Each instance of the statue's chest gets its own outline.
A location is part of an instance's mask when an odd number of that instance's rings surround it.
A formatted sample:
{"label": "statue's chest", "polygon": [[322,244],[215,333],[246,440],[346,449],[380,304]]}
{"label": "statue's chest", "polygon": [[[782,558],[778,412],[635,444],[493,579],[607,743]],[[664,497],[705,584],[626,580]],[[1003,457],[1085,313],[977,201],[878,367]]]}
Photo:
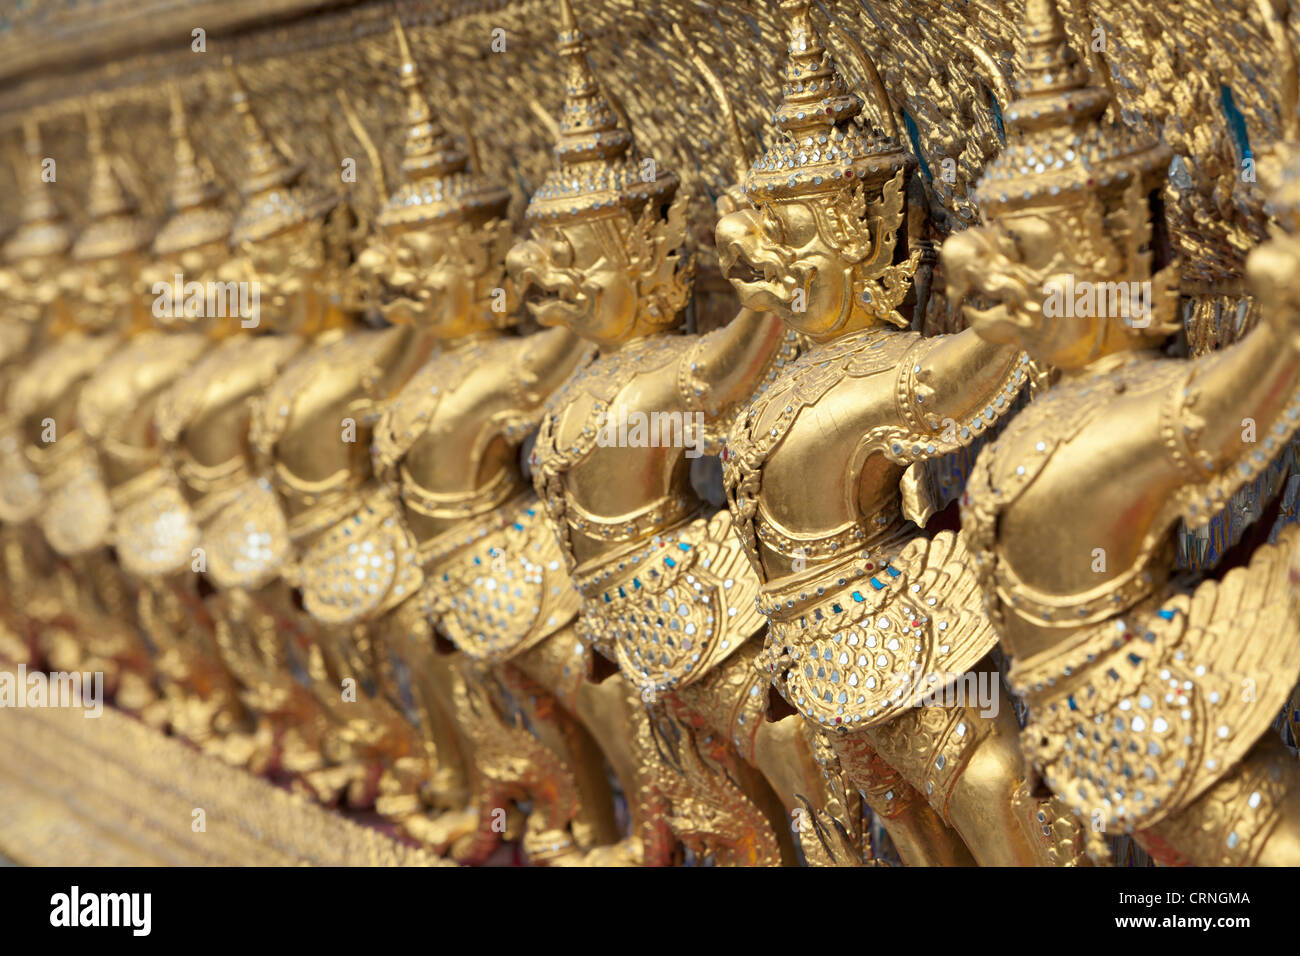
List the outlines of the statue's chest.
{"label": "statue's chest", "polygon": [[160,403],[156,418],[159,431],[165,441],[176,441],[182,433],[195,428],[201,429],[205,421],[211,421],[219,428],[229,427],[225,413],[239,409],[246,417],[250,398],[265,391],[302,347],[302,340],[293,336],[260,336],[252,339],[236,338],[224,342],[206,356],[186,375],[180,377],[168,390]]}
{"label": "statue's chest", "polygon": [[15,411],[23,415],[44,415],[59,403],[71,400],[78,390],[121,344],[122,339],[115,335],[78,336],[60,341],[41,352],[14,384],[11,400]]}
{"label": "statue's chest", "polygon": [[[253,416],[249,434],[255,446],[265,454],[273,453],[276,445],[286,440],[323,442],[328,434],[336,444],[347,433],[351,405],[370,396],[382,372],[376,365],[376,358],[384,343],[379,338],[385,333],[364,332],[353,334],[331,343],[311,348],[297,357],[265,392]],[[352,429],[356,427],[355,419],[351,419]]]}
{"label": "statue's chest", "polygon": [[738,419],[728,438],[724,461],[732,485],[746,484],[758,489],[766,472],[775,475],[827,468],[843,471],[853,453],[857,435],[845,430],[845,422],[864,418],[861,406],[875,390],[868,383],[889,373],[916,340],[916,336],[895,331],[873,329],[805,351],[751,406],[747,414]]}
{"label": "statue's chest", "polygon": [[120,351],[96,373],[81,394],[78,409],[78,416],[82,427],[93,436],[104,436],[140,409],[141,405],[175,381],[198,360],[206,344],[205,338],[197,334],[180,334],[168,335],[158,333],[144,335]]}
{"label": "statue's chest", "polygon": [[436,356],[418,370],[385,409],[376,431],[376,454],[396,461],[428,439],[438,420],[439,414],[450,405],[454,405],[457,393],[474,370],[498,358],[491,349],[480,346],[472,346],[447,354]]}
{"label": "statue's chest", "polygon": [[604,466],[616,457],[627,461],[638,456],[628,451],[666,450],[651,440],[662,432],[666,415],[685,415],[676,387],[674,363],[682,357],[693,340],[678,336],[664,336],[597,359],[580,368],[549,403],[535,447],[534,468],[554,481],[575,472],[581,473]]}
{"label": "statue's chest", "polygon": [[1119,398],[1148,395],[1151,402],[1160,401],[1160,395],[1187,371],[1176,362],[1135,361],[1131,364],[1091,378],[1057,385],[1018,414],[979,460],[980,481],[972,482],[971,493],[985,497],[985,507],[993,512],[1004,511],[1022,500],[1030,487],[1049,479],[1060,468],[1069,468],[1082,457],[1082,442],[1094,442],[1096,427]]}
{"label": "statue's chest", "polygon": [[[1095,601],[1055,599],[1057,607],[1031,600],[1020,569],[1030,567],[1018,546],[1028,542],[1002,539],[1003,528],[1033,518],[1033,525],[1066,542],[1077,540],[1078,530],[1062,521],[1047,528],[1040,519],[1047,503],[1069,502],[1071,511],[1086,521],[1098,515],[1079,504],[1079,488],[1087,488],[1088,447],[1096,447],[1101,423],[1114,413],[1114,402],[1121,397],[1155,402],[1187,372],[1181,363],[1136,360],[1130,364],[1087,379],[1058,385],[1017,414],[1000,437],[979,456],[962,499],[962,523],[968,549],[976,556],[977,574],[991,615],[998,615],[996,595],[1016,594],[1020,613],[1046,622],[1067,610],[1080,624],[1109,610]],[[1119,576],[1112,596],[1115,606],[1120,606],[1119,585],[1128,586],[1151,558],[1154,540],[1131,562],[1132,570]]]}

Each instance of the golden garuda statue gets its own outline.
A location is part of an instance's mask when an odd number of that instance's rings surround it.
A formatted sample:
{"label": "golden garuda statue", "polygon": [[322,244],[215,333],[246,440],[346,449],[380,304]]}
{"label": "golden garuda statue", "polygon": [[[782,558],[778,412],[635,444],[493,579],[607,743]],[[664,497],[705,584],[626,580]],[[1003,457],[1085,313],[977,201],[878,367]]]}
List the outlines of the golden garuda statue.
{"label": "golden garuda statue", "polygon": [[1186,0],[1175,9],[1110,0],[847,1],[279,0],[274,5],[158,0],[145,24],[126,0],[30,0],[0,14],[0,148],[13,175],[0,194],[0,797],[0,858],[39,863],[864,866],[1294,865],[1300,863],[1300,473],[1300,25],[1285,0]]}

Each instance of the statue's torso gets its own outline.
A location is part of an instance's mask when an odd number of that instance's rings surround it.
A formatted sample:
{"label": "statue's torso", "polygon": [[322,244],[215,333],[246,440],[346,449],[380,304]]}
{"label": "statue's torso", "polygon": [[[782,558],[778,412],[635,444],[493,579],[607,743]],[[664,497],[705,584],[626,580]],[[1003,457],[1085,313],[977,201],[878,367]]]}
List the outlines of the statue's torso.
{"label": "statue's torso", "polygon": [[40,336],[30,323],[16,319],[0,322],[0,406],[5,412],[0,418],[0,520],[8,524],[17,524],[30,520],[40,507],[40,481],[24,452],[21,423],[15,414],[11,393],[14,383],[22,374],[33,354],[39,350]]}
{"label": "statue's torso", "polygon": [[[579,370],[551,402],[549,412],[543,420],[534,453],[538,487],[559,535],[568,539],[571,556],[578,565],[595,561],[688,519],[697,513],[701,505],[691,486],[685,444],[649,446],[653,436],[662,435],[663,418],[652,429],[649,415],[675,415],[675,423],[684,428],[693,412],[677,384],[681,363],[695,341],[688,336],[662,335],[628,344],[617,352],[597,358]],[[635,445],[630,437],[622,447],[616,443],[620,409],[628,413],[630,434],[638,415],[646,415],[643,444]],[[614,424],[614,445],[601,447],[601,431],[611,420]]]}
{"label": "statue's torso", "polygon": [[[151,424],[165,455],[155,483],[118,511],[116,535],[119,555],[127,569],[140,576],[166,575],[193,566],[193,557],[200,545],[216,581],[234,587],[233,568],[240,566],[250,573],[256,564],[265,573],[281,559],[287,544],[283,517],[269,487],[254,481],[248,436],[251,403],[303,344],[296,336],[261,336],[253,338],[236,337],[214,345],[203,340],[204,355],[160,392],[156,400]],[[213,519],[220,515],[227,519],[224,527]]]}
{"label": "statue's torso", "polygon": [[9,398],[13,412],[19,418],[29,448],[43,449],[50,444],[42,436],[46,432],[45,419],[53,419],[57,433],[70,434],[76,427],[75,416],[80,390],[100,367],[123,344],[123,336],[113,332],[90,334],[77,331],[64,334],[54,339],[34,356],[30,364],[18,374],[13,383]]}
{"label": "statue's torso", "polygon": [[691,486],[686,428],[694,429],[691,440],[703,443],[708,426],[690,392],[689,361],[697,337],[665,335],[634,342],[583,367],[553,399],[539,432],[533,459],[536,485],[583,599],[581,627],[587,639],[618,664],[623,674],[644,690],[667,691],[700,680],[759,631],[762,622],[754,607],[759,584],[732,530],[730,515],[725,511],[707,518],[703,503]]}
{"label": "statue's torso", "polygon": [[375,428],[373,453],[376,461],[404,500],[404,516],[419,542],[429,542],[463,522],[480,516],[527,489],[513,451],[537,417],[537,412],[527,408],[520,394],[521,354],[528,345],[525,339],[503,338],[455,346],[435,356],[419,370],[388,405]]}
{"label": "statue's torso", "polygon": [[518,653],[570,622],[578,606],[556,540],[518,466],[517,447],[537,423],[545,395],[579,359],[580,347],[566,332],[546,332],[524,338],[503,338],[466,343],[437,355],[416,373],[386,409],[374,432],[374,459],[381,476],[400,500],[405,524],[412,530],[426,578],[422,593],[430,612],[457,647],[477,658],[498,659]]}
{"label": "statue's torso", "polygon": [[1178,513],[1168,510],[1160,481],[1143,479],[1143,467],[1163,468],[1163,463],[1132,443],[1156,431],[1138,426],[1131,416],[1136,413],[1158,416],[1162,397],[1187,371],[1186,362],[1143,358],[1101,375],[1062,382],[1020,412],[980,458],[968,489],[964,523],[971,546],[982,559],[981,572],[990,599],[1020,609],[1004,614],[1003,636],[1014,654],[1034,654],[1072,629],[1107,619],[1155,592],[1167,577],[1172,560],[1170,533]]}
{"label": "statue's torso", "polygon": [[196,502],[210,493],[229,487],[250,476],[248,434],[253,400],[268,388],[289,361],[305,346],[298,336],[269,335],[252,337],[233,337],[211,347],[207,354],[160,398],[155,421],[161,439],[170,446],[177,471],[189,497]]}
{"label": "statue's torso", "polygon": [[170,385],[192,367],[207,346],[207,340],[198,333],[171,333],[148,331],[134,336],[98,369],[80,392],[77,408],[78,421],[98,450],[108,488],[115,489],[159,466],[162,452],[154,426],[154,414],[158,401]]}
{"label": "statue's torso", "polygon": [[371,478],[369,432],[376,408],[406,376],[402,373],[418,358],[413,347],[417,337],[413,329],[400,327],[352,332],[310,348],[298,355],[262,396],[254,412],[250,429],[251,441],[268,466],[272,482],[281,496],[294,539],[315,533],[339,518],[350,506],[350,496]]}
{"label": "statue's torso", "polygon": [[39,480],[42,494],[41,527],[52,548],[62,555],[78,555],[94,550],[106,541],[112,519],[112,509],[98,460],[77,421],[78,396],[94,374],[125,342],[122,334],[111,331],[90,334],[74,331],[60,336],[41,349],[14,382],[9,397],[23,433],[24,450]]}
{"label": "statue's torso", "polygon": [[770,624],[762,663],[779,690],[802,715],[829,730],[857,729],[891,720],[904,708],[919,705],[932,685],[944,686],[979,660],[996,641],[996,633],[972,611],[978,595],[961,538],[947,531],[930,539],[904,518],[900,485],[908,466],[960,446],[973,435],[956,435],[946,445],[919,434],[901,410],[911,396],[900,391],[908,367],[938,340],[887,328],[875,328],[845,336],[805,352],[735,421],[728,442],[724,476],[739,535],[764,580],[758,601]]}
{"label": "statue's torso", "polygon": [[979,460],[964,502],[963,522],[987,606],[1013,659],[1010,680],[1029,710],[1022,745],[1055,793],[1078,812],[1100,816],[1107,830],[1145,829],[1191,803],[1243,757],[1281,709],[1300,671],[1288,569],[1297,531],[1287,528],[1277,544],[1257,547],[1249,568],[1234,568],[1221,580],[1205,579],[1192,590],[1169,583],[1174,558],[1171,535],[1178,519],[1207,520],[1254,471],[1233,467],[1200,485],[1170,485],[1170,465],[1138,441],[1159,431],[1164,400],[1179,397],[1190,363],[1139,355],[1093,376],[1064,382],[1023,410]]}
{"label": "statue's torso", "polygon": [[776,581],[791,573],[792,563],[802,569],[836,561],[892,530],[901,522],[898,487],[904,468],[878,454],[862,454],[863,437],[874,431],[899,425],[894,393],[896,365],[920,338],[916,334],[886,329],[873,329],[843,337],[802,354],[750,407],[747,416],[737,421],[728,440],[727,460],[735,495],[747,497],[738,510],[742,536],[767,581]]}

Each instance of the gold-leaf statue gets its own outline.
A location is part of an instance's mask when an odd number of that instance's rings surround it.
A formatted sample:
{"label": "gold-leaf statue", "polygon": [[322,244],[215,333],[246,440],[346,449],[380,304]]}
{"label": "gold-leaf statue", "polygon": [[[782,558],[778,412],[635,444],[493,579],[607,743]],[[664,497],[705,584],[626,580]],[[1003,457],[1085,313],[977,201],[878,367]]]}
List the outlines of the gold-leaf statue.
{"label": "gold-leaf statue", "polygon": [[[1238,345],[1194,360],[1164,358],[1157,349],[1175,325],[1176,267],[1165,239],[1161,188],[1170,159],[1169,149],[1122,125],[1101,121],[1111,95],[1093,84],[1068,42],[1055,0],[1027,0],[1023,30],[1026,51],[1006,149],[984,173],[975,197],[988,225],[950,238],[941,251],[955,294],[970,293],[967,314],[973,329],[991,342],[1011,342],[1060,371],[1056,385],[1017,416],[977,463],[964,503],[963,520],[990,618],[1013,662],[1009,677],[1029,709],[1021,742],[1046,783],[1085,825],[1093,855],[1105,858],[1105,836],[1130,832],[1157,860],[1218,865],[1297,862],[1297,769],[1276,739],[1263,738],[1300,675],[1294,530],[1256,549],[1246,565],[1198,582],[1179,580],[1172,558],[1176,524],[1204,524],[1282,451],[1300,416],[1300,364],[1294,349],[1295,220],[1283,180],[1274,194],[1280,233],[1248,259],[1250,278],[1264,321]],[[1285,143],[1281,154],[1293,162],[1295,146]]]}
{"label": "gold-leaf statue", "polygon": [[[975,581],[962,539],[949,530],[927,537],[917,527],[934,505],[919,506],[915,483],[922,462],[966,448],[1013,410],[1030,371],[1017,348],[985,344],[971,332],[926,339],[909,331],[902,313],[919,253],[897,249],[910,159],[898,143],[857,120],[862,104],[835,69],[802,1],[786,0],[789,57],[781,102],[773,118],[778,137],[745,177],[745,192],[752,204],[718,223],[719,256],[746,306],[771,309],[815,343],[764,392],[731,431],[726,458],[727,491],[741,539],[764,582],[758,603],[769,621],[764,666],[787,702],[829,737],[855,784],[869,794],[906,859],[955,862],[965,845],[978,863],[1034,862],[1034,845],[1016,819],[1012,797],[1023,779],[1011,706],[965,699],[941,706],[996,643],[996,634],[979,612]],[[961,836],[954,848],[942,823]],[[918,791],[939,817],[926,813]]]}

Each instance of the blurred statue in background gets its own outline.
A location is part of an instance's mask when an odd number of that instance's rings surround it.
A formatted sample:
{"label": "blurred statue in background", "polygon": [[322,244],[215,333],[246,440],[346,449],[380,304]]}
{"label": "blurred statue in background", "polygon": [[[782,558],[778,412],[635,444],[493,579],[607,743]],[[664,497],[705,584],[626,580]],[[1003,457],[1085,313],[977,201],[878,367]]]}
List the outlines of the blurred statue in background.
{"label": "blurred statue in background", "polygon": [[[402,27],[394,24],[402,57],[400,79],[407,103],[401,185],[388,198],[358,265],[375,289],[379,310],[389,322],[434,336],[438,349],[381,411],[371,448],[378,481],[364,493],[370,504],[323,542],[335,554],[305,592],[306,609],[326,620],[368,623],[392,699],[400,699],[399,666],[409,682],[427,759],[409,761],[381,799],[381,808],[416,839],[467,862],[483,861],[516,826],[501,816],[531,808],[521,834],[523,850],[535,864],[570,861],[584,846],[616,840],[611,796],[598,747],[548,693],[508,663],[515,655],[570,625],[577,606],[555,543],[519,468],[518,446],[536,422],[542,401],[570,372],[584,348],[575,336],[560,330],[524,337],[509,334],[517,302],[503,269],[511,233],[505,216],[509,193],[484,179],[429,106]],[[382,524],[375,548],[336,535]]]}
{"label": "blurred statue in background", "polygon": [[[142,637],[131,586],[110,552],[113,510],[109,487],[124,476],[106,472],[92,444],[93,411],[80,405],[81,393],[101,366],[151,324],[137,286],[153,232],[138,214],[138,201],[127,193],[118,177],[119,158],[105,147],[99,114],[92,107],[85,112],[90,172],[85,198],[86,223],[69,251],[69,267],[59,272],[61,307],[47,343],[14,379],[8,394],[10,412],[21,427],[26,454],[40,485],[39,525],[50,548],[59,556],[65,606],[76,609],[74,629],[51,629],[41,655],[59,670],[104,671],[106,690],[124,710],[146,715],[152,723],[166,723],[166,712],[158,707],[150,649]],[[82,420],[89,410],[91,423]]]}
{"label": "blurred statue in background", "polygon": [[0,425],[0,572],[4,575],[3,632],[0,636],[0,658],[18,663],[34,662],[39,656],[38,644],[61,640],[51,635],[67,633],[69,604],[61,598],[73,595],[71,579],[55,573],[53,554],[38,525],[43,502],[40,476],[27,449],[23,422],[15,413],[13,389],[25,368],[57,335],[69,330],[70,322],[60,290],[72,238],[65,217],[51,197],[50,184],[44,180],[44,158],[38,124],[31,118],[24,125],[24,149],[17,173],[20,202],[19,223],[0,248],[0,391],[4,412]]}

